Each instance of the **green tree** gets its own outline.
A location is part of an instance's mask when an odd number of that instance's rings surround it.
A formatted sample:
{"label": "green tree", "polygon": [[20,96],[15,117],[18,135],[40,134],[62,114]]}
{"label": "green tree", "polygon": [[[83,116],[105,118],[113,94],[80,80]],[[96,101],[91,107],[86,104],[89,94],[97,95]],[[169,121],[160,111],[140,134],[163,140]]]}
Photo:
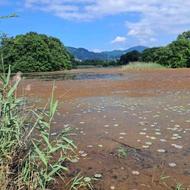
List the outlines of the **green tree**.
{"label": "green tree", "polygon": [[165,47],[158,48],[154,54],[154,58],[152,62],[154,62],[158,63],[167,67],[171,67],[169,60],[172,56],[173,53],[172,53],[171,49],[167,46]]}
{"label": "green tree", "polygon": [[140,61],[141,57],[141,53],[135,50],[130,52],[129,52],[121,56],[119,63],[122,64],[128,64],[129,62],[133,62]]}
{"label": "green tree", "polygon": [[179,39],[179,40],[172,42],[168,47],[171,52],[171,56],[168,57],[168,61],[167,61],[169,66],[173,68],[188,67],[190,67],[190,41],[185,39]]}
{"label": "green tree", "polygon": [[166,66],[173,68],[190,67],[190,30],[179,35],[175,41],[164,47],[156,48],[151,48],[144,50],[144,52],[142,54],[142,61],[147,62],[155,62],[160,64]]}
{"label": "green tree", "polygon": [[160,49],[159,47],[153,47],[155,48],[150,48],[146,49],[142,52],[142,56],[141,57],[143,62],[156,62],[158,59],[158,53]]}
{"label": "green tree", "polygon": [[37,72],[54,71],[58,70],[69,69],[73,66],[71,65],[72,61],[72,57],[67,51],[64,46],[59,39],[45,35],[32,32],[23,35],[19,35],[15,37],[7,38],[8,37],[3,38],[1,45],[1,51],[3,55],[4,59],[5,68],[8,68],[8,65],[11,65],[14,72],[20,71],[23,72]]}
{"label": "green tree", "polygon": [[177,40],[181,40],[182,39],[186,40],[190,40],[190,31],[185,31],[187,32],[184,32],[178,36]]}
{"label": "green tree", "polygon": [[[187,33],[183,33],[182,35],[179,35],[176,41],[174,41],[167,46],[163,48],[160,48],[157,52],[157,59],[154,61],[156,62],[163,65],[173,68],[190,67],[190,42],[189,37],[187,37]],[[184,37],[185,35],[186,37]]]}

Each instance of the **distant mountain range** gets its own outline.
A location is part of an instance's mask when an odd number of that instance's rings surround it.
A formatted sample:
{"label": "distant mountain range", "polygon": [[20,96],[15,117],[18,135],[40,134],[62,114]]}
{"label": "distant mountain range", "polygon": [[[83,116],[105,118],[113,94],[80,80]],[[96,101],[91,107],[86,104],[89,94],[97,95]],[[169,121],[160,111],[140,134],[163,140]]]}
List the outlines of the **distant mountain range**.
{"label": "distant mountain range", "polygon": [[126,53],[136,50],[140,52],[141,52],[148,48],[149,47],[141,46],[136,46],[125,50],[121,50],[105,51],[98,53],[91,51],[88,50],[84,48],[78,48],[70,47],[66,47],[69,52],[77,59],[82,60],[115,60],[120,58],[120,56]]}

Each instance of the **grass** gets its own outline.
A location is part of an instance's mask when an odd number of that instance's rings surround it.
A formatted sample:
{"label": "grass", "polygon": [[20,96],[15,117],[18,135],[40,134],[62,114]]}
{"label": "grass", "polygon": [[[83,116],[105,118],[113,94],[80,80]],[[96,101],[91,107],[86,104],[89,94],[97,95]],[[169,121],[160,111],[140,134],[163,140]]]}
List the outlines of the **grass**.
{"label": "grass", "polygon": [[119,158],[127,158],[128,156],[128,150],[124,147],[119,147],[117,150],[117,154]]}
{"label": "grass", "polygon": [[[17,98],[17,89],[21,79],[20,75],[18,74],[11,80],[11,72],[10,68],[7,74],[3,73],[0,77],[0,153],[0,186],[2,190],[22,189],[29,190],[44,190],[54,184],[58,178],[62,179],[64,184],[66,176],[69,171],[67,164],[72,163],[72,159],[76,157],[75,151],[77,147],[70,138],[70,128],[65,128],[55,137],[51,136],[52,126],[52,122],[58,106],[58,102],[54,97],[54,86],[53,88],[50,102],[45,107],[43,111],[35,111],[26,105],[25,98]],[[84,187],[87,189],[92,189],[91,178],[77,175],[68,185],[67,183],[68,189],[75,190],[80,189],[80,187]]]}
{"label": "grass", "polygon": [[153,63],[149,62],[151,63],[139,62],[132,62],[134,63],[129,63],[129,64],[122,67],[122,68],[124,71],[133,70],[140,70],[155,69],[162,69],[166,68],[166,67],[156,63]]}
{"label": "grass", "polygon": [[186,188],[182,185],[184,184],[179,183],[176,183],[176,180],[172,178],[170,177],[172,176],[168,176],[163,173],[162,173],[160,177],[160,182],[168,189],[170,189],[169,185],[167,184],[167,180],[169,180],[169,179],[173,181],[176,185],[172,187],[172,189],[179,190],[186,190],[189,188]]}
{"label": "grass", "polygon": [[72,183],[70,189],[71,190],[77,190],[81,188],[83,189],[86,188],[90,190],[94,190],[93,189],[92,181],[95,179],[88,177],[83,177],[83,176],[81,177],[79,173],[77,176],[72,179]]}
{"label": "grass", "polygon": [[178,183],[177,182],[175,190],[185,190],[185,189],[182,184]]}

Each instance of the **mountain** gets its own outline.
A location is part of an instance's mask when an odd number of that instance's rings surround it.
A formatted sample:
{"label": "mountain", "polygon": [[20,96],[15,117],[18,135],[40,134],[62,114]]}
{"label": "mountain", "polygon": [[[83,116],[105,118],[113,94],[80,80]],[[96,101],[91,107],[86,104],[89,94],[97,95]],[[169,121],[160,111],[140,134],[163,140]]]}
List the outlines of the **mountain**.
{"label": "mountain", "polygon": [[136,46],[125,50],[121,50],[105,51],[98,53],[93,52],[88,50],[84,48],[78,48],[70,47],[66,47],[69,52],[77,59],[82,60],[115,60],[120,58],[120,56],[124,54],[135,50],[141,52],[148,48],[144,46]]}
{"label": "mountain", "polygon": [[106,59],[106,55],[102,53],[96,53],[88,50],[84,48],[78,48],[70,47],[66,47],[69,52],[77,59],[82,60],[104,60]]}

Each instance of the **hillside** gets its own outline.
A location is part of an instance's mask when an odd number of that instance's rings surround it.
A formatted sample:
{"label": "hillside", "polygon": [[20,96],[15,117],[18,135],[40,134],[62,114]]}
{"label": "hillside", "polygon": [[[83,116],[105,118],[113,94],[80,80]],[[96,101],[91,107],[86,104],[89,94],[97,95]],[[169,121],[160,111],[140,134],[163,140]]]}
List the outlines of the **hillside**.
{"label": "hillside", "polygon": [[76,59],[83,60],[115,60],[120,58],[120,56],[126,53],[130,52],[134,50],[141,52],[148,48],[144,46],[136,46],[125,50],[121,50],[105,51],[98,53],[93,52],[88,50],[84,48],[78,48],[70,47],[66,47],[69,52],[73,55],[74,55]]}

